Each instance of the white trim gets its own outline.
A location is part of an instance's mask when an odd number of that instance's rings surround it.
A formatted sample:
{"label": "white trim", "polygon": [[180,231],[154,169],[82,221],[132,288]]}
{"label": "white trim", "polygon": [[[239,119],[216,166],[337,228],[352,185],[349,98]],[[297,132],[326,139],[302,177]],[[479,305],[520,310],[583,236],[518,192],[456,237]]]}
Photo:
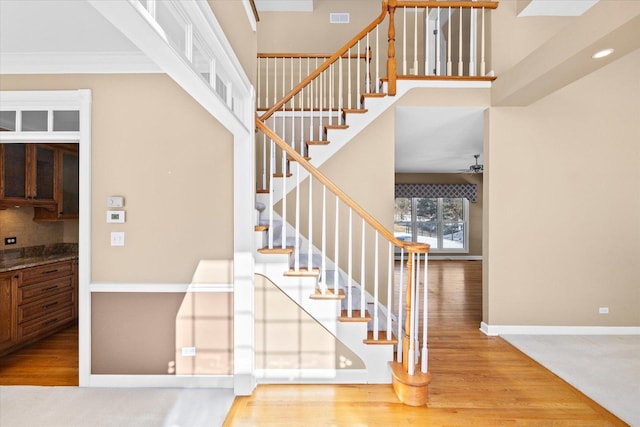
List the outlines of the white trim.
{"label": "white trim", "polygon": [[93,374],[89,376],[89,382],[88,386],[93,387],[144,388],[175,388],[179,387],[198,388],[233,388],[233,376],[229,375],[195,375],[191,376],[173,375],[101,375]]}
{"label": "white trim", "polygon": [[258,384],[347,384],[368,383],[368,373],[366,369],[256,369],[256,377]]}
{"label": "white trim", "polygon": [[481,321],[480,331],[489,336],[514,335],[640,335],[640,326],[548,326],[526,325],[489,325]]}
{"label": "white trim", "polygon": [[139,52],[31,52],[27,53],[0,53],[0,74],[67,74],[71,73],[90,74],[145,73],[162,73],[161,69],[143,53]]}
{"label": "white trim", "polygon": [[256,17],[255,17],[249,0],[242,0],[243,4],[244,7],[253,32],[257,32],[257,26]]}
{"label": "white trim", "polygon": [[226,292],[233,292],[233,284],[197,283],[198,284],[178,283],[115,283],[99,282],[90,284],[90,289],[91,293],[176,293],[199,292],[215,293]]}

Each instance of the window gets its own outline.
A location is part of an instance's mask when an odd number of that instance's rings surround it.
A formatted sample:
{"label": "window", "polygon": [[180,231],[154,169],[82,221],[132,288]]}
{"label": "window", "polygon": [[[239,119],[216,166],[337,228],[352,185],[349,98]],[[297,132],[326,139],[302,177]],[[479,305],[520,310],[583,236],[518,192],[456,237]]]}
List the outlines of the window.
{"label": "window", "polygon": [[431,252],[455,252],[468,253],[468,200],[464,198],[405,198],[397,197],[395,201],[394,234],[399,240],[426,243],[431,244]]}

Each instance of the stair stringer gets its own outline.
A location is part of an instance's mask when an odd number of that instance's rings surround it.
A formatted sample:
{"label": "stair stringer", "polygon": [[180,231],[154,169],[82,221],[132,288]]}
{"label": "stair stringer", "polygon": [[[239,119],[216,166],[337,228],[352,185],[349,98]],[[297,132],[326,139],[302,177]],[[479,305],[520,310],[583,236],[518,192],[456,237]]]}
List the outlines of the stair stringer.
{"label": "stair stringer", "polygon": [[[347,119],[348,129],[327,129],[326,139],[331,143],[327,145],[309,147],[310,162],[314,167],[318,168],[379,117],[383,113],[394,105],[405,95],[413,89],[420,88],[477,89],[491,89],[491,82],[483,81],[425,80],[397,80],[396,96],[389,96],[365,98],[365,107],[368,111],[362,114],[348,114]],[[280,178],[276,178],[277,182],[274,185],[273,203],[281,201],[283,194],[283,186]],[[293,177],[288,179],[284,187],[284,192],[288,193],[295,189],[297,179]],[[299,182],[303,182],[309,175],[305,168],[299,167],[300,174]],[[291,171],[295,174],[295,166],[291,165]]]}

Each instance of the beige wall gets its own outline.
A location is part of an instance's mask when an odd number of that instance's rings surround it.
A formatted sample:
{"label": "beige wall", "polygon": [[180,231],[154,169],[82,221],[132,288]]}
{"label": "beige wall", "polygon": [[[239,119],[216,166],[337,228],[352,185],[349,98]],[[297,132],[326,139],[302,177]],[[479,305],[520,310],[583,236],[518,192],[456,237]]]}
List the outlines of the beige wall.
{"label": "beige wall", "polygon": [[[315,0],[313,13],[309,12],[260,12],[260,21],[258,25],[258,52],[332,53],[337,50],[375,19],[380,14],[382,2],[375,0]],[[329,24],[329,13],[350,12],[350,24]],[[381,34],[381,40],[386,41],[386,33]]]}
{"label": "beige wall", "polygon": [[[637,72],[640,67],[639,50],[527,107],[491,108],[488,143],[485,147],[485,213],[488,237],[485,241],[485,306],[484,321],[492,325],[573,325],[640,326],[640,271],[637,266],[640,255],[640,143],[640,83]],[[609,315],[598,315],[598,307],[609,306]],[[534,169],[522,167],[533,164]]]}
{"label": "beige wall", "polygon": [[[422,174],[404,173],[395,175],[395,184],[412,184],[416,183],[433,184],[477,184],[477,203],[469,203],[469,252],[466,254],[455,253],[454,256],[461,256],[465,255],[472,256],[482,256],[482,223],[483,201],[483,178],[482,174]],[[447,255],[447,252],[439,252],[435,255]]]}
{"label": "beige wall", "polygon": [[[92,90],[92,151],[91,202],[92,214],[91,245],[93,282],[154,283],[189,283],[200,259],[233,259],[233,156],[232,135],[225,129],[166,75],[2,75],[1,90],[43,90],[88,88]],[[169,361],[175,361],[175,330],[176,316],[183,294],[94,294],[92,309],[92,338],[94,373],[166,374]],[[106,224],[106,200],[111,194],[125,197],[126,224]],[[110,247],[110,231],[126,232],[124,247]],[[60,224],[59,239],[74,240],[77,232]]]}
{"label": "beige wall", "polygon": [[365,369],[364,364],[361,359],[338,340],[311,317],[269,280],[258,274],[255,278],[255,317],[256,369]]}
{"label": "beige wall", "polygon": [[217,19],[247,75],[252,84],[256,85],[256,66],[257,44],[257,30],[255,33],[251,28],[250,23],[243,4],[241,1],[233,0],[208,0],[209,3]]}

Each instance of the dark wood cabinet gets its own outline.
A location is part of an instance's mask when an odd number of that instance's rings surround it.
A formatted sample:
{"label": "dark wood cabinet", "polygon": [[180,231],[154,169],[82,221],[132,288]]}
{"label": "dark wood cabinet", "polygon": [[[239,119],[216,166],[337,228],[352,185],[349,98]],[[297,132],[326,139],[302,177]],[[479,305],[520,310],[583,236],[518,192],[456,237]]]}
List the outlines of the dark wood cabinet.
{"label": "dark wood cabinet", "polygon": [[0,353],[9,348],[15,345],[17,331],[14,314],[15,312],[16,285],[15,277],[18,276],[11,272],[6,273],[0,273]]}
{"label": "dark wood cabinet", "polygon": [[0,273],[0,354],[4,354],[54,333],[72,324],[77,318],[77,261],[69,260],[23,269],[8,273]]}
{"label": "dark wood cabinet", "polygon": [[34,220],[39,221],[53,221],[69,219],[77,219],[79,212],[79,163],[77,146],[66,144],[60,144],[60,146],[55,148],[55,165],[56,163],[55,174],[52,181],[54,184],[54,193],[55,205],[34,208]]}
{"label": "dark wood cabinet", "polygon": [[57,149],[43,144],[29,144],[20,143],[16,144],[0,144],[0,202],[6,206],[38,206],[52,208],[56,203],[56,192],[59,163]]}

